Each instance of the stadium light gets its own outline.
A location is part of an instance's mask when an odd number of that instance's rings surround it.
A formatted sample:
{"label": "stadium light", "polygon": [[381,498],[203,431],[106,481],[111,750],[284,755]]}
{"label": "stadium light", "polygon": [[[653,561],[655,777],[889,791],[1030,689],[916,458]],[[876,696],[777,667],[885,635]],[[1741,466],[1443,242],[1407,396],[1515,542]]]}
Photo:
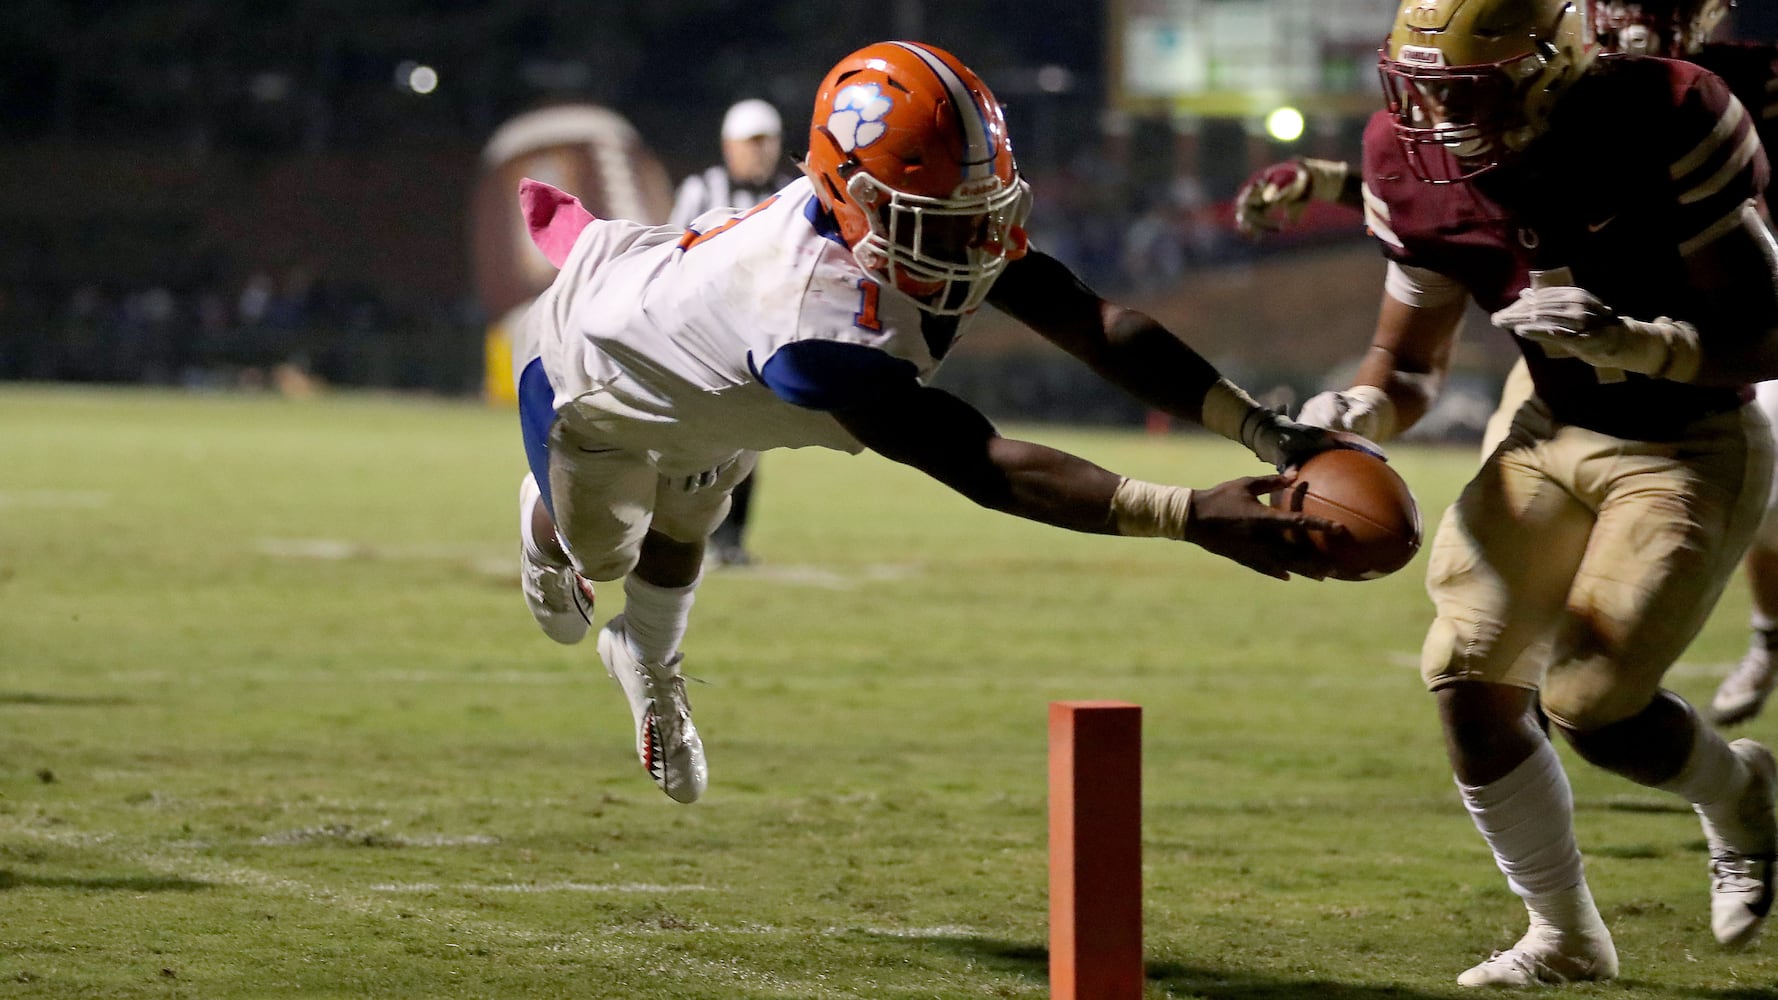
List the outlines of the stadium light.
{"label": "stadium light", "polygon": [[437,89],[439,82],[439,75],[433,67],[410,60],[404,60],[396,66],[395,81],[397,86],[420,95],[430,94]]}
{"label": "stadium light", "polygon": [[409,87],[417,94],[430,94],[438,87],[439,77],[437,71],[429,66],[421,65],[416,67],[410,75],[408,81]]}
{"label": "stadium light", "polygon": [[1285,106],[1274,110],[1266,117],[1265,124],[1267,133],[1274,139],[1281,142],[1294,142],[1303,135],[1305,122],[1302,113],[1293,107]]}

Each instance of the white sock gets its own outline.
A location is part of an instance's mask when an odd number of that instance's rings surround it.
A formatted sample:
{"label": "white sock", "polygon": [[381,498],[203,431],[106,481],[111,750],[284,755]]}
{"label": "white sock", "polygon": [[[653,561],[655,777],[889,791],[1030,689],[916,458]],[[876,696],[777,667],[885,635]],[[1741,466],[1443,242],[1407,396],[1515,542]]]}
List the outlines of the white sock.
{"label": "white sock", "polygon": [[1755,609],[1750,617],[1750,625],[1752,630],[1765,646],[1770,648],[1778,637],[1778,622],[1771,617]]}
{"label": "white sock", "polygon": [[[1487,785],[1472,786],[1457,782],[1466,807],[1490,848],[1501,871],[1507,876],[1511,890],[1532,905],[1584,883],[1583,865],[1573,831],[1571,789],[1554,748],[1545,740],[1536,751],[1509,774]],[[1583,930],[1573,922],[1580,914],[1554,912],[1543,915],[1561,930]]]}
{"label": "white sock", "polygon": [[690,611],[701,577],[684,587],[669,588],[652,585],[632,573],[623,580],[626,602],[624,614],[626,631],[632,652],[645,663],[664,664],[676,654],[687,630]]}
{"label": "white sock", "polygon": [[1730,846],[1749,846],[1735,843],[1743,825],[1738,815],[1740,800],[1753,776],[1747,767],[1732,751],[1721,735],[1711,727],[1700,723],[1694,714],[1690,716],[1693,723],[1693,742],[1685,763],[1676,776],[1658,787],[1682,797],[1723,836]]}
{"label": "white sock", "polygon": [[1577,885],[1565,890],[1524,899],[1531,925],[1528,936],[1543,937],[1550,931],[1555,932],[1557,943],[1573,945],[1576,937],[1609,940],[1610,936],[1587,885],[1584,880]]}

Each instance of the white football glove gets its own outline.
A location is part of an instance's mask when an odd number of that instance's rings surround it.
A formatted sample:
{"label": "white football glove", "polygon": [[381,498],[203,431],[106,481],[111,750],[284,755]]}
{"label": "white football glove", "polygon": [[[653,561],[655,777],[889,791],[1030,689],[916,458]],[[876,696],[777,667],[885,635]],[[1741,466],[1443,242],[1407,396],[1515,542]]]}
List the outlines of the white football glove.
{"label": "white football glove", "polygon": [[1379,458],[1387,459],[1382,449],[1363,436],[1340,429],[1331,429],[1292,420],[1281,414],[1261,409],[1249,422],[1246,442],[1258,457],[1282,471],[1298,467],[1315,453],[1340,448],[1348,448],[1365,451]]}
{"label": "white football glove", "polygon": [[1491,315],[1493,325],[1541,345],[1552,355],[1571,355],[1599,369],[1628,371],[1683,382],[1696,376],[1702,359],[1698,331],[1693,325],[1662,316],[1649,323],[1620,316],[1595,296],[1579,286],[1560,285],[1525,289],[1517,302]]}
{"label": "white football glove", "polygon": [[1261,170],[1246,181],[1235,197],[1237,227],[1242,234],[1253,236],[1266,232],[1275,232],[1298,221],[1311,200],[1337,201],[1349,174],[1349,166],[1346,162],[1314,159],[1299,159],[1271,165]]}
{"label": "white football glove", "polygon": [[1206,392],[1201,405],[1202,424],[1208,429],[1245,446],[1263,461],[1282,471],[1299,465],[1310,456],[1321,451],[1344,447],[1370,451],[1382,459],[1381,449],[1357,436],[1293,421],[1283,414],[1257,404],[1246,392],[1225,379],[1218,379]]}
{"label": "white football glove", "polygon": [[1369,385],[1358,385],[1344,391],[1326,391],[1312,397],[1304,403],[1297,418],[1301,423],[1333,430],[1350,432],[1374,441],[1385,440],[1393,436],[1396,429],[1396,415],[1393,403],[1380,388]]}

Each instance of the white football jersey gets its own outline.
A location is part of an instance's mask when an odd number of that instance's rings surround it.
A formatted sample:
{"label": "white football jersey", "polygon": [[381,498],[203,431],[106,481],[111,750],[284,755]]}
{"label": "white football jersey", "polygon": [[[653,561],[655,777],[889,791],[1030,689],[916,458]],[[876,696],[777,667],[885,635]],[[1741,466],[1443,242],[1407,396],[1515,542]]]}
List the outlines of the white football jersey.
{"label": "white football jersey", "polygon": [[581,233],[555,281],[535,302],[514,360],[521,371],[531,357],[542,357],[559,417],[594,438],[650,452],[663,473],[693,471],[735,451],[818,445],[857,453],[862,447],[828,413],[787,402],[757,376],[787,344],[824,340],[870,348],[906,362],[921,381],[928,380],[973,317],[963,317],[954,336],[930,345],[922,330],[922,313],[911,300],[884,287],[857,264],[845,243],[818,223],[818,202],[808,179],[799,178],[750,211],[716,210],[700,216],[691,230],[641,225],[621,220],[596,220]]}

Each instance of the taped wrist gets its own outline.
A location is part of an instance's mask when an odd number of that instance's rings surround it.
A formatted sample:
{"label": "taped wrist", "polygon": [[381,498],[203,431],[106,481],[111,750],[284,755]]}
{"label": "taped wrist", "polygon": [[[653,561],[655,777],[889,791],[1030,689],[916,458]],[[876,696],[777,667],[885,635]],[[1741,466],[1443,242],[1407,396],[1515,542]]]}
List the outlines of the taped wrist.
{"label": "taped wrist", "polygon": [[1397,417],[1394,403],[1381,388],[1362,383],[1348,389],[1346,394],[1353,402],[1363,404],[1349,409],[1351,416],[1349,430],[1375,442],[1382,442],[1392,438],[1396,430]]}
{"label": "taped wrist", "polygon": [[1276,452],[1275,441],[1268,448],[1262,432],[1270,426],[1275,414],[1261,406],[1242,389],[1225,379],[1218,379],[1206,392],[1200,406],[1201,422],[1206,429],[1247,447],[1263,460],[1271,462],[1274,458],[1260,449]]}
{"label": "taped wrist", "polygon": [[1339,202],[1350,171],[1348,162],[1306,158],[1301,161],[1310,176],[1310,196],[1312,200],[1327,202]]}
{"label": "taped wrist", "polygon": [[1192,490],[1187,488],[1146,482],[1125,477],[1121,480],[1111,499],[1110,515],[1117,534],[1130,537],[1156,537],[1184,540],[1190,517]]}
{"label": "taped wrist", "polygon": [[1701,363],[1701,346],[1697,329],[1692,324],[1665,317],[1658,317],[1652,321],[1642,321],[1620,317],[1620,321],[1633,336],[1633,340],[1647,349],[1635,351],[1636,356],[1625,359],[1621,367],[1667,380],[1688,382],[1697,376]]}

